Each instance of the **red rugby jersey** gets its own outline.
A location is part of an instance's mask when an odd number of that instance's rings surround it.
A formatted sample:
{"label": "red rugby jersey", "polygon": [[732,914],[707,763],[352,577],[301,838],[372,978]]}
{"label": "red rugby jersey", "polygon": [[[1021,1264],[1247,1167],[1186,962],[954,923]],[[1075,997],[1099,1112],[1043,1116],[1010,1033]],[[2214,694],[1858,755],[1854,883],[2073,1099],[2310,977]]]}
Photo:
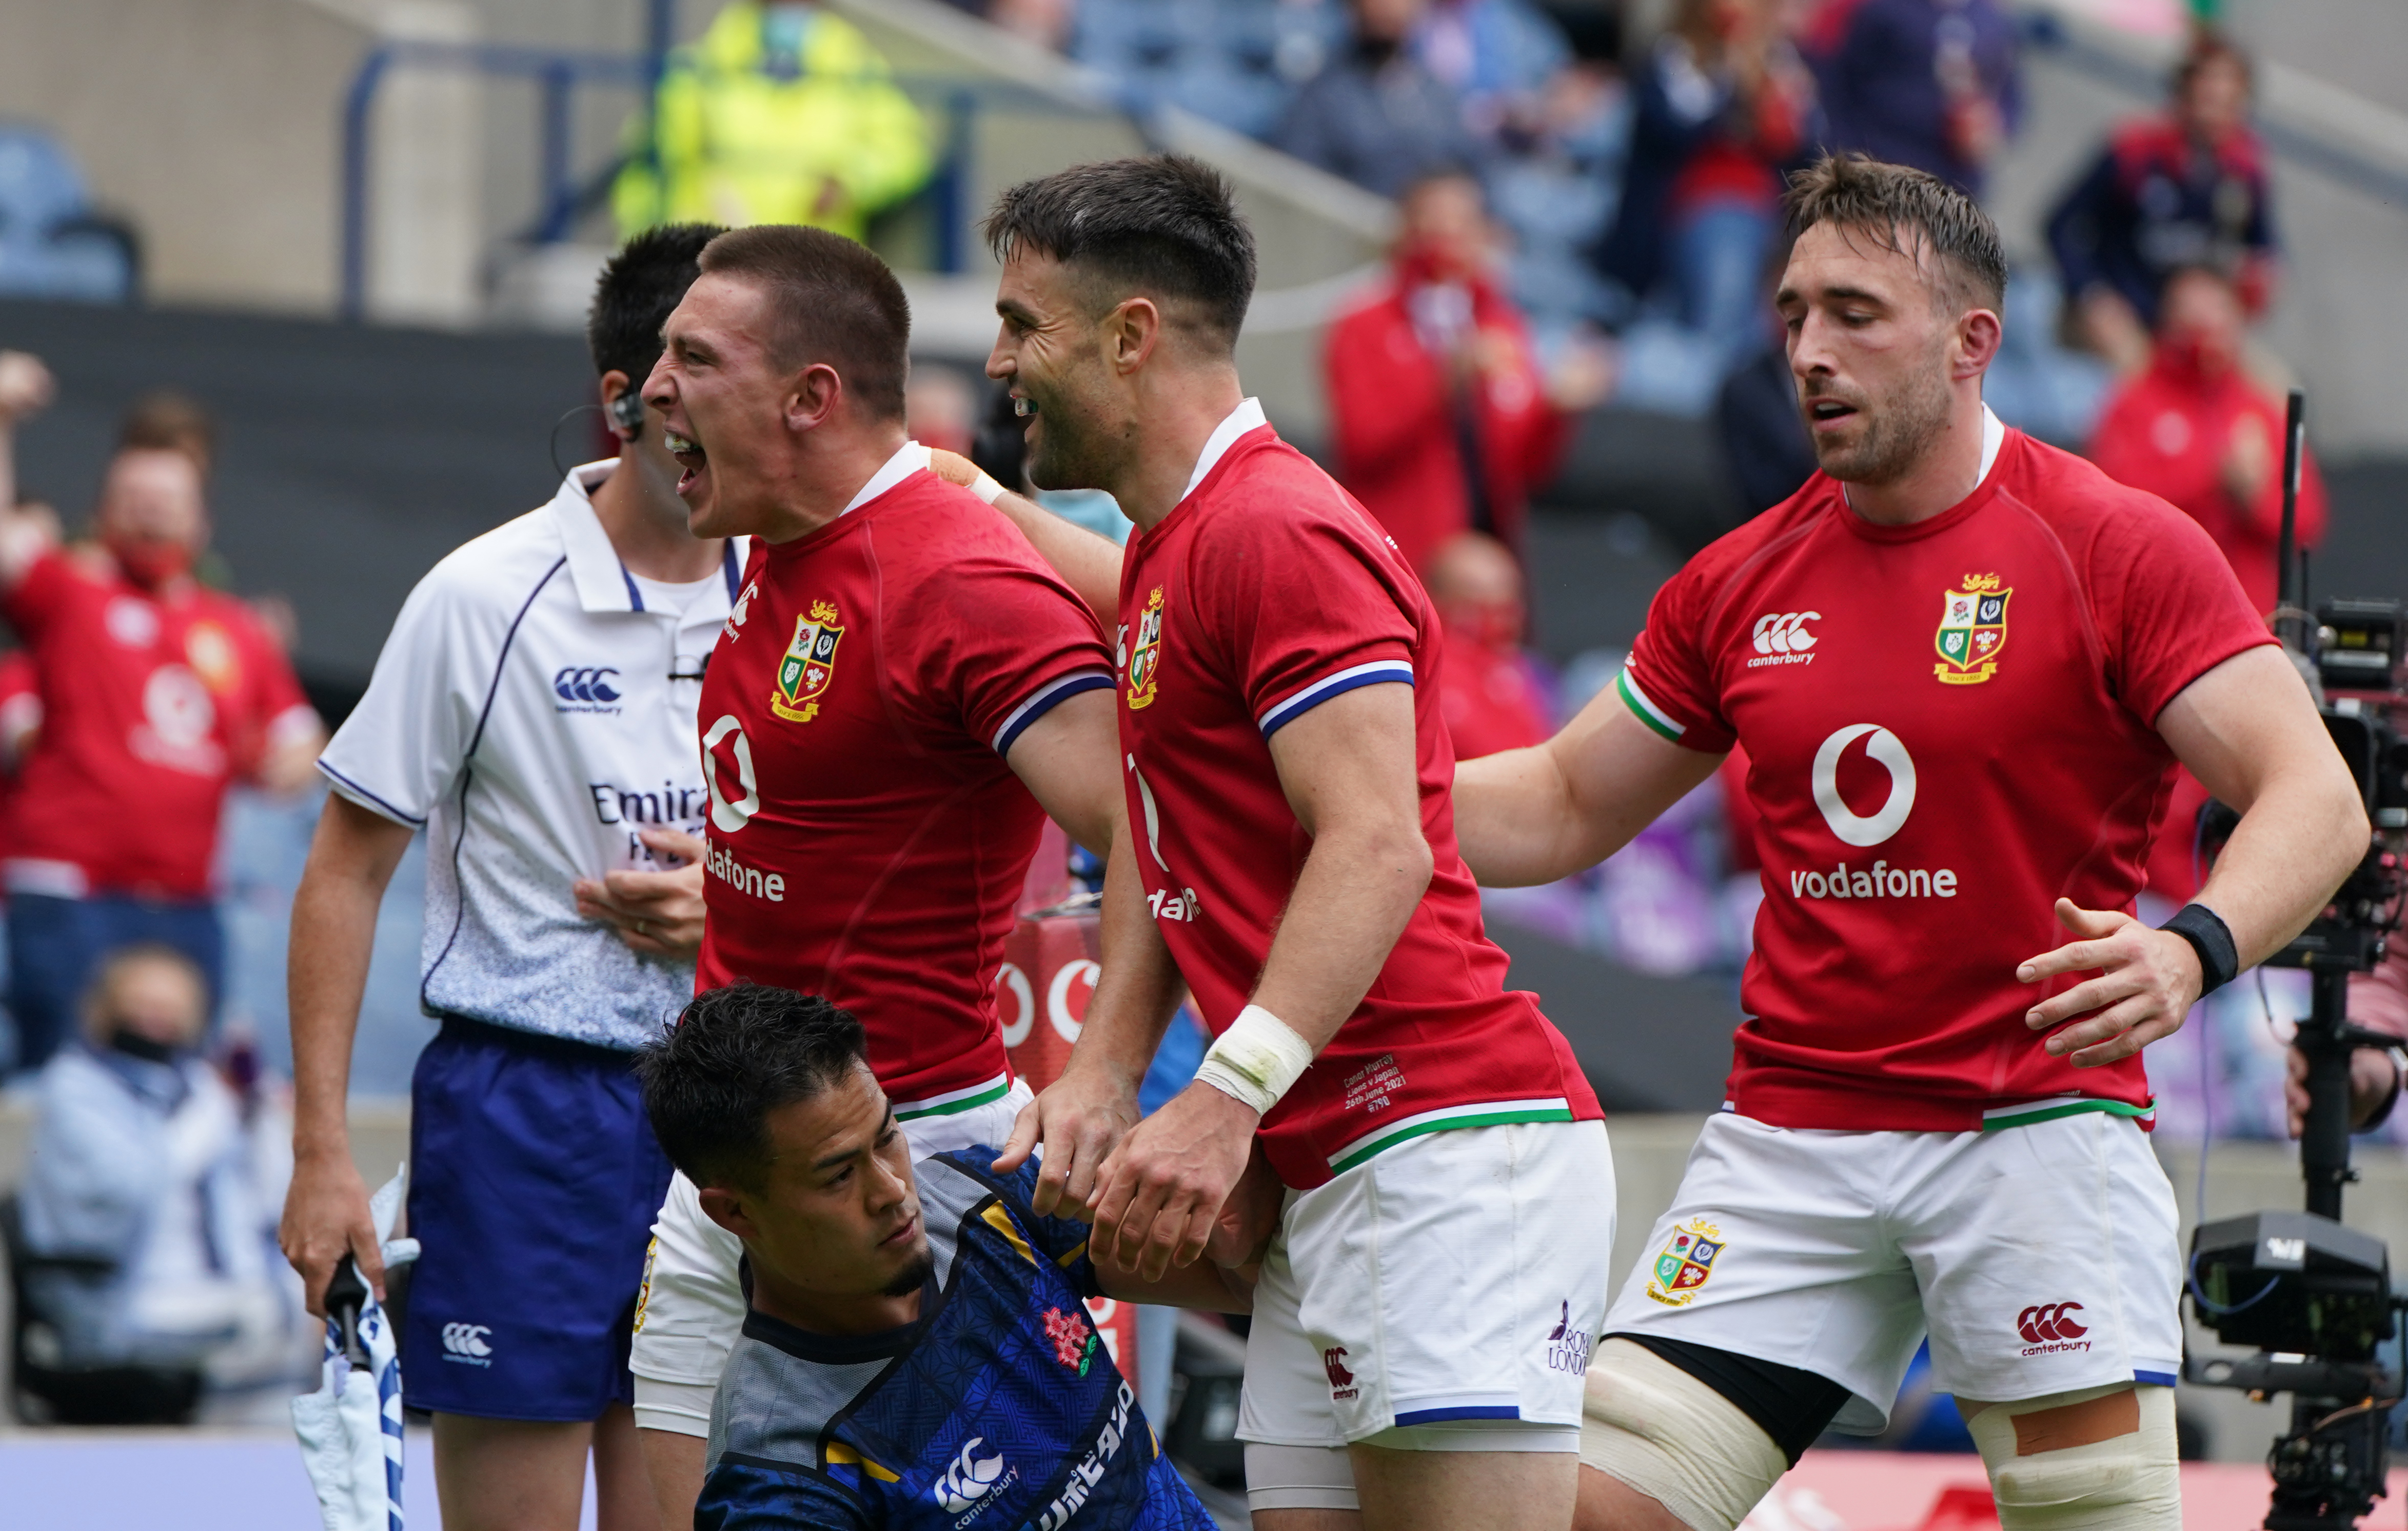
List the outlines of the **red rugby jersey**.
{"label": "red rugby jersey", "polygon": [[1092,616],[999,513],[926,470],[926,449],[907,445],[837,522],[781,546],[755,543],[746,584],[708,666],[698,712],[710,800],[708,916],[696,982],[704,990],[745,979],[825,995],[864,1021],[872,1068],[902,1115],[958,1109],[1001,1095],[1009,1077],[996,1009],[996,975],[1044,815],[1003,758],[1023,730],[1066,696],[1111,685],[1108,655]]}
{"label": "red rugby jersey", "polygon": [[96,560],[56,551],[37,560],[0,605],[32,651],[41,702],[39,730],[9,803],[8,884],[20,891],[72,896],[96,891],[196,900],[208,895],[222,800],[230,782],[256,769],[272,742],[317,723],[285,655],[247,606],[231,596],[195,585],[163,602]]}
{"label": "red rugby jersey", "polygon": [[1211,1030],[1224,1031],[1248,1001],[1311,845],[1283,794],[1267,739],[1318,703],[1361,684],[1413,684],[1423,829],[1436,860],[1431,885],[1359,1008],[1262,1124],[1266,1149],[1283,1181],[1301,1189],[1417,1133],[1512,1121],[1596,1119],[1602,1113],[1569,1047],[1528,994],[1505,989],[1509,957],[1484,936],[1477,889],[1458,855],[1452,818],[1453,752],[1440,709],[1440,622],[1411,568],[1368,513],[1306,457],[1277,438],[1251,400],[1208,444],[1202,476],[1168,517],[1130,541],[1121,589],[1121,727],[1131,823],[1144,836],[1137,856],[1155,919]]}
{"label": "red rugby jersey", "polygon": [[2030,1006],[2085,975],[2026,986],[2014,976],[2020,962],[2071,940],[2052,913],[2059,894],[2086,909],[2127,909],[2143,882],[2153,827],[2173,780],[2173,755],[2152,726],[2163,707],[2201,673],[2270,638],[2221,554],[2197,523],[2152,495],[2115,484],[2090,464],[1993,424],[1996,459],[1971,496],[1939,516],[1907,527],[1879,527],[1856,515],[1827,475],[1704,551],[1660,590],[1618,689],[1642,721],[1685,746],[1715,753],[1744,744],[1765,892],[1743,985],[1728,1108],[1783,1127],[1965,1131],[2072,1108],[2147,1117],[2149,1092],[2141,1058],[2087,1070],[2048,1055],[2022,1018]]}

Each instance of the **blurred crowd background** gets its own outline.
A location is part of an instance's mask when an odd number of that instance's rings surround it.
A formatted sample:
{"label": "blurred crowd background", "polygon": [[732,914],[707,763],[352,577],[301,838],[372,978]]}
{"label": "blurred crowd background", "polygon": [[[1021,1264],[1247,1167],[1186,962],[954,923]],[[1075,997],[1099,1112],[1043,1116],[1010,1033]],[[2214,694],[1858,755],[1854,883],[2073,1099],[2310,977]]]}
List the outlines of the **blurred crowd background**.
{"label": "blurred crowd background", "polygon": [[[2315,452],[2300,504],[2318,594],[2408,594],[2408,422],[2396,383],[2408,233],[2408,15],[2382,0],[277,0],[0,4],[0,433],[14,444],[9,533],[39,531],[106,598],[64,616],[39,571],[0,579],[16,648],[0,670],[0,862],[7,893],[4,1096],[35,1147],[4,1169],[21,1365],[131,1366],[163,1389],[281,1382],[311,1345],[272,1237],[284,1175],[284,924],[321,798],[308,759],[354,700],[401,596],[441,551],[547,497],[563,468],[603,452],[577,328],[598,265],[624,235],[667,220],[812,222],[868,242],[901,270],[915,308],[914,435],[968,452],[1003,423],[980,365],[995,324],[979,213],[1001,185],[1076,161],[1166,146],[1208,156],[1235,178],[1262,243],[1265,277],[1240,353],[1276,425],[1335,470],[1419,565],[1447,624],[1445,713],[1466,757],[1541,740],[1611,680],[1660,580],[1705,542],[1789,494],[1813,469],[1769,298],[1783,265],[1782,174],[1829,150],[1915,164],[1985,199],[2014,256],[2006,345],[1986,391],[2001,417],[2175,503],[2215,537],[2260,608],[2272,608],[2284,390],[2309,387]],[[1599,869],[1559,886],[1491,894],[1497,928],[1618,1109],[1706,1111],[1715,1105],[1758,886],[1741,759]],[[2151,1058],[2165,1135],[2278,1138],[2285,1038],[2306,991],[2281,971],[2228,988]],[[353,1076],[359,1095],[398,1097],[430,1026],[416,1009],[421,859],[412,853],[387,899]],[[2179,906],[2196,886],[2185,783],[2146,896]],[[162,594],[160,558],[209,591],[209,637]],[[1109,499],[1068,494],[1059,510],[1125,537]],[[134,700],[102,717],[85,699],[110,684]],[[174,741],[236,740],[201,761]],[[46,1317],[27,1353],[25,1300]]]}

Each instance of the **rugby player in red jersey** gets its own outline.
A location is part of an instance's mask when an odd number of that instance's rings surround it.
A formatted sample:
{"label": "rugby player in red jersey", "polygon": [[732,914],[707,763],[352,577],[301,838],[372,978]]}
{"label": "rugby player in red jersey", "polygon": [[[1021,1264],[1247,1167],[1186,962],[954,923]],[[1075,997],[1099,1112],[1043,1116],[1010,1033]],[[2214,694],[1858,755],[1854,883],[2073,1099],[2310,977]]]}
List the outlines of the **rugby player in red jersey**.
{"label": "rugby player in red jersey", "polygon": [[[1437,681],[1441,626],[1412,569],[1367,511],[1271,429],[1240,385],[1232,351],[1254,282],[1254,241],[1219,174],[1191,160],[1165,157],[1077,167],[1008,191],[989,222],[1003,325],[988,367],[1029,410],[1030,475],[1038,486],[1105,488],[1137,524],[1119,581],[1120,731],[1131,833],[1113,848],[1106,912],[1157,933],[1107,959],[1106,974],[1159,994],[1183,977],[1216,1039],[1194,1084],[1119,1140],[1094,1195],[1098,1251],[1150,1276],[1197,1258],[1257,1138],[1289,1195],[1256,1294],[1240,1418],[1254,1524],[1263,1531],[1365,1525],[1475,1531],[1568,1526],[1573,1507],[1581,1383],[1602,1299],[1612,1229],[1612,1168],[1596,1100],[1564,1041],[1529,995],[1506,989],[1507,956],[1484,937],[1476,891],[1455,851],[1448,787],[1453,766]],[[1127,1096],[1162,1031],[1159,1006],[1092,1009],[1066,1073],[1045,1099],[1087,1113]],[[1009,1166],[1039,1126],[1025,1118]]]}
{"label": "rugby player in red jersey", "polygon": [[[1825,1426],[1877,1430],[1928,1328],[1937,1387],[1956,1396],[1985,1462],[2007,1531],[2180,1524],[2172,1386],[2182,1358],[2176,1205],[2143,1133],[2151,1117],[2142,1047],[2174,1031],[2200,994],[2276,951],[2319,909],[2369,842],[2359,797],[2295,673],[2204,532],[2180,512],[1999,422],[1981,402],[1982,375],[1999,349],[2005,266],[1995,227],[1971,201],[1919,170],[1828,158],[1794,179],[1789,205],[1799,236],[1777,295],[1801,410],[1823,469],[1790,499],[1708,548],[1663,588],[1620,680],[1547,745],[1465,763],[1455,785],[1466,859],[1485,881],[1535,884],[1599,861],[1743,745],[1766,882],[1724,1112],[1707,1122],[1676,1197],[1613,1304],[1589,1383],[1581,1526],[1730,1531]],[[2198,901],[2156,930],[2128,914],[2178,760],[2243,816]]]}
{"label": "rugby player in red jersey", "polygon": [[[722,236],[702,252],[701,274],[664,328],[665,350],[643,392],[663,416],[695,536],[752,535],[756,549],[705,677],[698,717],[709,800],[705,926],[696,983],[704,991],[745,979],[825,996],[867,1026],[869,1063],[917,1156],[1005,1140],[1029,1092],[1010,1078],[995,1002],[1002,948],[1046,814],[1099,854],[1111,851],[1120,808],[1108,651],[1092,615],[998,513],[929,470],[930,450],[907,439],[902,420],[910,311],[894,275],[864,247],[824,231],[766,225]],[[680,1176],[662,1209],[633,1349],[637,1413],[666,1522],[692,1520],[713,1392],[744,1315],[736,1240],[702,1214],[693,1184]],[[1049,1116],[1067,1160],[1082,1135],[1124,1127],[1135,1111],[1081,1123]],[[1090,1009],[1111,1010],[1127,986],[1109,960]],[[1103,934],[1108,959],[1121,937],[1109,920]]]}

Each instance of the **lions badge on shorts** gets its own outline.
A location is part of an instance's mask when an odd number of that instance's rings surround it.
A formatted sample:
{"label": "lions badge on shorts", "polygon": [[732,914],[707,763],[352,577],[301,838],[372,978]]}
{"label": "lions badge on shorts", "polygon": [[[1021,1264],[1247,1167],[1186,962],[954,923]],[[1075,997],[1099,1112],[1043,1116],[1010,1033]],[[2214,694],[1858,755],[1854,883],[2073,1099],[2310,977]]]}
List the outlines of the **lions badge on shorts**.
{"label": "lions badge on shorts", "polygon": [[1718,1227],[1699,1218],[1675,1229],[1654,1264],[1645,1295],[1660,1303],[1676,1307],[1687,1305],[1711,1278],[1714,1262],[1727,1246]]}

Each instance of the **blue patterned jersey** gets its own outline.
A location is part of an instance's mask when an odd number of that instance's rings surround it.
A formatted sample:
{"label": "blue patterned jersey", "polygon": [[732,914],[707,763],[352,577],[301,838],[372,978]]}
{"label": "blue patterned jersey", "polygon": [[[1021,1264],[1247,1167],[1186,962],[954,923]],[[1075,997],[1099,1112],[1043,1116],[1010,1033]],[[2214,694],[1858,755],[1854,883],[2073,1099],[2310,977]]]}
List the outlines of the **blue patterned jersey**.
{"label": "blue patterned jersey", "polygon": [[749,1314],[717,1395],[696,1531],[1211,1531],[1213,1522],[1173,1469],[1087,1316],[1082,1299],[1097,1294],[1084,1223],[1034,1213],[1035,1160],[1009,1178],[989,1171],[994,1149],[978,1148],[920,1161],[914,1170],[935,1265],[917,1322],[879,1335],[836,1338],[806,1333],[756,1311]]}

